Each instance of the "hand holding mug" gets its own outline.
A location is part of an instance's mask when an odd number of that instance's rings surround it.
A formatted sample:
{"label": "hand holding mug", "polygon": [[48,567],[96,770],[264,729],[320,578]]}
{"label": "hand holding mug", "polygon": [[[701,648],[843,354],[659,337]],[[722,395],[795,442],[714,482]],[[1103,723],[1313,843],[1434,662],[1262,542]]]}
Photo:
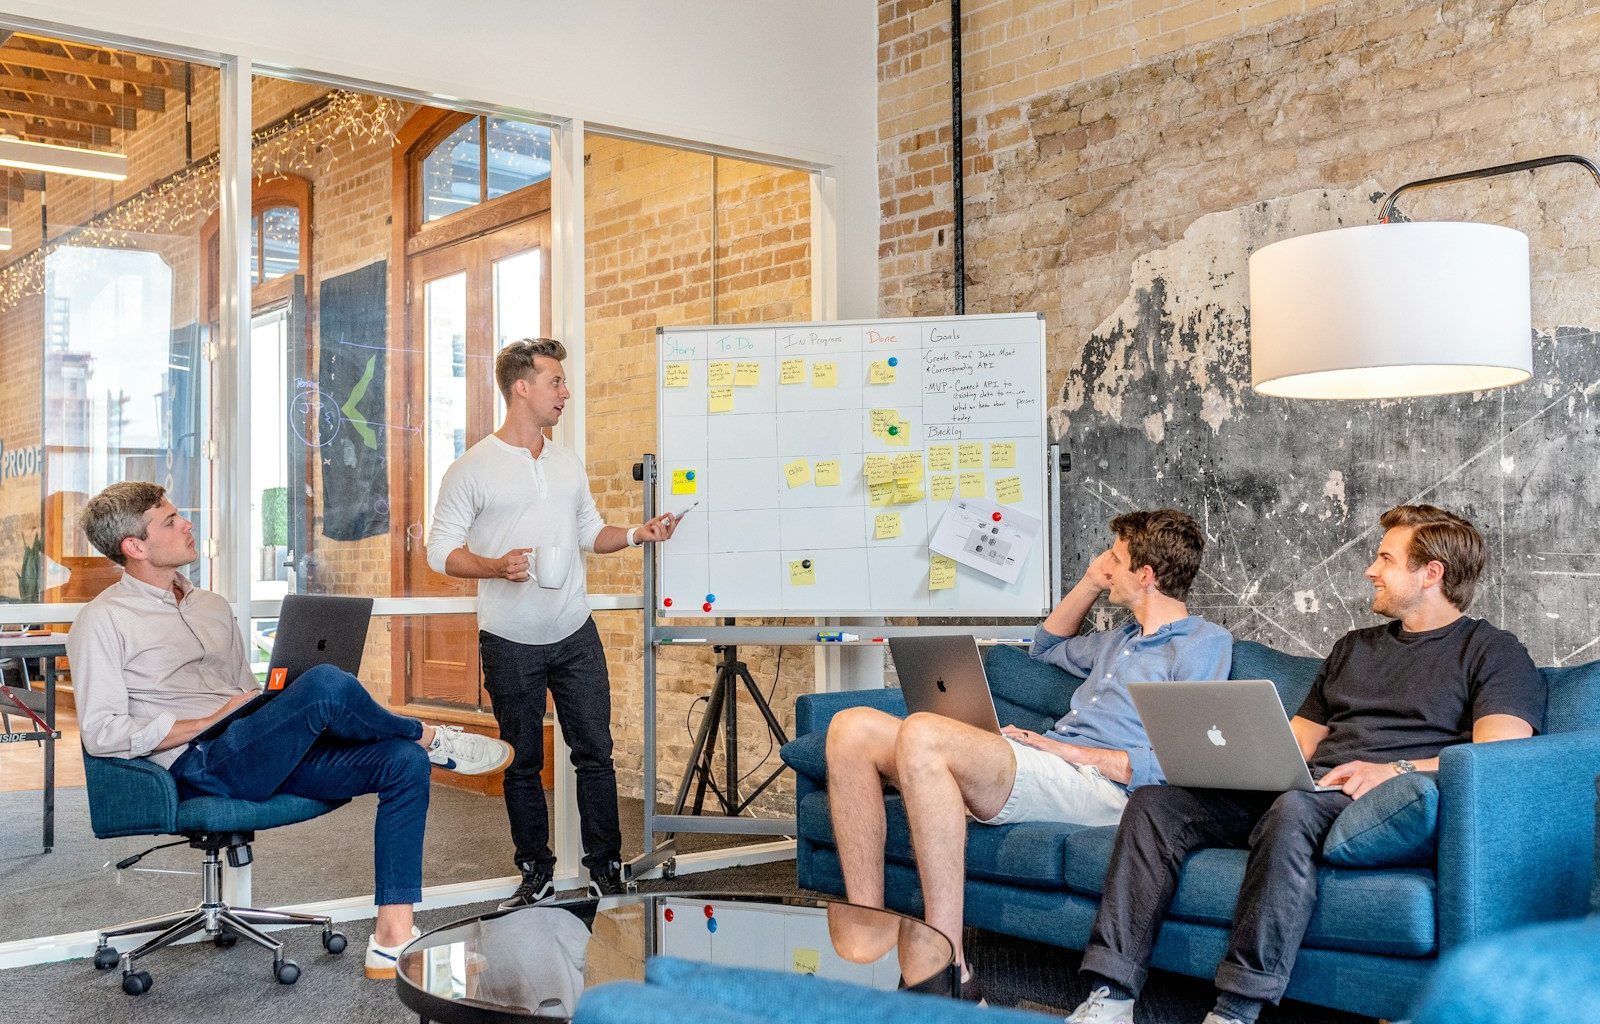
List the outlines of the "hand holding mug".
{"label": "hand holding mug", "polygon": [[510,551],[494,562],[495,576],[514,582],[525,582],[530,579],[529,558],[530,548],[518,548]]}

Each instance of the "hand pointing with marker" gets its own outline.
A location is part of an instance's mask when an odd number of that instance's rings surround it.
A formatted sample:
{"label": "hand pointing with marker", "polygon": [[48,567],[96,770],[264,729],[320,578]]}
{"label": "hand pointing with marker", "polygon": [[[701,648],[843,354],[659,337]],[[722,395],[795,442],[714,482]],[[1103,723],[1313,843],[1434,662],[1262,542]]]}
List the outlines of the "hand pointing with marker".
{"label": "hand pointing with marker", "polygon": [[639,542],[662,542],[670,539],[674,532],[678,522],[677,518],[670,512],[657,516],[637,528],[635,535]]}

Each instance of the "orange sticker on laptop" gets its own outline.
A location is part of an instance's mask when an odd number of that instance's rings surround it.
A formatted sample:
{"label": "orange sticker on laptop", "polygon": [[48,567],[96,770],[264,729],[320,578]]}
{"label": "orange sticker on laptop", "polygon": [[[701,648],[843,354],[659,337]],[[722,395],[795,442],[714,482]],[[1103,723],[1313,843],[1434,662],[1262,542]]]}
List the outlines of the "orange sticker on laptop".
{"label": "orange sticker on laptop", "polygon": [[278,667],[270,670],[269,676],[266,687],[267,691],[276,691],[281,690],[285,687],[287,679],[287,669],[284,667]]}

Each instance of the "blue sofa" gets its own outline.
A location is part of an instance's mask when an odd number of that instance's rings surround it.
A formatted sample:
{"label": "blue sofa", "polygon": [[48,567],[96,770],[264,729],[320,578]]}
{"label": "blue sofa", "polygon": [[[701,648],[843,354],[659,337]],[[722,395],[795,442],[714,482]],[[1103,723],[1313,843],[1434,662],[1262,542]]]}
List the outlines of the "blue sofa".
{"label": "blue sofa", "polygon": [[[1451,747],[1443,753],[1439,778],[1439,831],[1436,864],[1424,867],[1358,869],[1320,866],[1319,900],[1286,994],[1290,998],[1375,1017],[1404,1018],[1440,955],[1477,939],[1533,922],[1578,917],[1587,909],[1595,844],[1593,781],[1600,769],[1600,662],[1572,668],[1542,670],[1550,689],[1546,734],[1525,740]],[[1080,950],[1088,939],[1116,829],[1024,822],[1002,827],[970,826],[967,853],[966,921],[974,927]],[[871,706],[903,716],[905,709],[899,690],[807,694],[797,700],[796,739],[782,749],[783,758],[797,773],[798,882],[804,888],[839,894],[845,892],[830,819],[823,748],[828,720],[847,706]],[[1152,966],[1209,980],[1224,951],[1247,852],[1209,848],[1190,856],[1156,948]],[[1040,730],[1062,715],[1079,680],[1009,647],[994,647],[985,659],[1001,722]],[[1320,659],[1290,656],[1255,642],[1239,641],[1234,646],[1231,678],[1273,680],[1287,709],[1297,709],[1320,667]],[[903,802],[889,792],[886,855],[886,899],[896,909],[920,914],[920,896]]]}

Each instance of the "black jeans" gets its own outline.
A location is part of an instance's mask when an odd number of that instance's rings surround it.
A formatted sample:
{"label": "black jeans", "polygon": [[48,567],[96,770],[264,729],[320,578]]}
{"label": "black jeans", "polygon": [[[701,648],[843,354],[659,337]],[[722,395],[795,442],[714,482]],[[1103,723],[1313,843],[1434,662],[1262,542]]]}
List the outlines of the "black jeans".
{"label": "black jeans", "polygon": [[502,738],[512,745],[514,754],[504,778],[504,793],[518,867],[551,866],[556,861],[550,849],[546,800],[542,784],[543,730],[547,691],[552,696],[575,771],[584,864],[590,868],[620,859],[621,842],[611,736],[609,675],[597,628],[592,618],[569,637],[551,644],[526,646],[480,630],[479,638],[485,681]]}
{"label": "black jeans", "polygon": [[1138,992],[1144,984],[1157,933],[1175,893],[1186,855],[1203,847],[1249,848],[1250,854],[1235,909],[1229,945],[1215,976],[1218,988],[1244,996],[1275,1003],[1282,997],[1317,898],[1316,856],[1334,820],[1352,799],[1340,792],[1250,792],[1145,786],[1132,793],[1117,832],[1102,898],[1081,967]]}

